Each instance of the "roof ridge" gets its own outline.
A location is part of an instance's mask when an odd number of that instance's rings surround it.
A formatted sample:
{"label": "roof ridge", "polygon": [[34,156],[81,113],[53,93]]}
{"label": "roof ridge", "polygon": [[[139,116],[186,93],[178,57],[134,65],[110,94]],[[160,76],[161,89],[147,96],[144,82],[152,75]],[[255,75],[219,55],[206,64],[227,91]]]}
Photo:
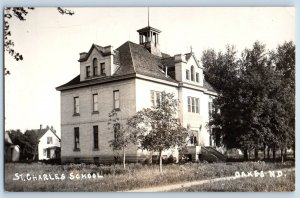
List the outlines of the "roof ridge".
{"label": "roof ridge", "polygon": [[130,55],[131,61],[132,59],[132,64],[134,72],[137,73],[136,70],[133,58],[132,49],[131,51],[131,47],[130,44],[131,46],[131,41],[127,41],[128,43]]}

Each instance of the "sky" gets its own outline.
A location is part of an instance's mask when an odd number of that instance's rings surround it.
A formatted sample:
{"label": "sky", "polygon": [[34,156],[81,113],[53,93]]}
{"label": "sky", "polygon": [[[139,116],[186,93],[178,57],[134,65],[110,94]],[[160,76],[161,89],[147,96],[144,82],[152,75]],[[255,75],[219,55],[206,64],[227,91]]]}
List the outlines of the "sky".
{"label": "sky", "polygon": [[[138,44],[138,34],[136,30],[147,26],[148,20],[147,8],[143,7],[135,8],[113,8],[71,8],[76,14],[72,16],[60,15],[55,8],[37,8],[28,14],[25,21],[11,20],[10,26],[16,50],[23,54],[24,61],[16,61],[5,52],[5,66],[12,74],[5,76],[5,130],[14,129],[19,129],[23,132],[27,129],[39,129],[40,124],[52,126],[60,133],[60,92],[55,90],[55,88],[69,81],[79,74],[79,53],[88,51],[93,43],[103,46],[112,45],[115,49],[129,40]],[[217,51],[225,49],[226,44],[235,45],[239,53],[246,48],[250,48],[255,41],[265,42],[267,49],[274,49],[285,41],[295,41],[295,9],[290,7],[274,7],[270,8],[264,7],[206,8],[187,7],[183,8],[168,8],[150,7],[149,20],[151,26],[162,31],[159,39],[161,51],[172,55],[190,52],[191,47],[197,58],[201,59],[202,50],[211,48]]]}

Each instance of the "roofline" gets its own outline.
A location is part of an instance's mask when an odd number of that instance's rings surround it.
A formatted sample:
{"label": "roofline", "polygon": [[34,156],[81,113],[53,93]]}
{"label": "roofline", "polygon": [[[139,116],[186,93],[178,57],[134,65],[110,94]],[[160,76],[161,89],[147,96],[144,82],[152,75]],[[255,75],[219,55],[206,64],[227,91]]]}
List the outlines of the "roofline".
{"label": "roofline", "polygon": [[138,74],[137,73],[136,78],[150,81],[163,84],[169,85],[174,87],[178,87],[178,82],[172,82],[165,80],[151,77],[144,75]]}
{"label": "roofline", "polygon": [[[53,131],[52,130],[51,128],[47,128],[49,129],[46,131],[47,132],[43,134],[39,139],[39,141],[48,131],[49,130],[60,140],[62,139],[60,138],[59,138],[57,134]],[[36,129],[39,130],[41,129]]]}
{"label": "roofline", "polygon": [[161,30],[159,30],[150,26],[145,26],[147,27],[142,28],[136,31],[140,33],[150,30],[154,31],[158,33],[161,33]]}
{"label": "roofline", "polygon": [[135,78],[136,74],[134,73],[125,75],[117,76],[110,76],[110,78],[102,79],[101,80],[103,81],[98,81],[93,79],[84,81],[79,84],[66,86],[62,85],[63,86],[56,87],[57,92],[58,91],[63,91],[78,88],[85,87],[93,85],[103,84],[118,81],[128,79]]}

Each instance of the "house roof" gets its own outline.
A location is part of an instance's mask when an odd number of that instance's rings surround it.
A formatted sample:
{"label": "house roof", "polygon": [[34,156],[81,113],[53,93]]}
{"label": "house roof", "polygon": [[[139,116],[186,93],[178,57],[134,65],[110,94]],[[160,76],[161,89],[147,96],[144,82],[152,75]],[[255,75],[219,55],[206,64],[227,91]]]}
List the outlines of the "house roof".
{"label": "house roof", "polygon": [[8,132],[6,130],[5,133],[5,144],[8,145],[12,145],[13,144]]}
{"label": "house roof", "polygon": [[[70,89],[74,87],[87,86],[95,84],[104,83],[124,79],[130,78],[134,78],[138,74],[150,77],[176,83],[178,82],[175,79],[175,57],[165,53],[162,53],[162,57],[156,56],[150,53],[144,46],[134,43],[130,41],[127,41],[115,50],[114,51],[114,62],[118,63],[119,67],[113,75],[84,81],[80,81],[80,74],[73,79],[67,83],[56,88],[57,90],[62,91],[60,90]],[[80,61],[85,60],[94,48],[101,52],[103,47],[93,44],[91,48],[85,57],[79,60]],[[206,81],[203,86],[211,91],[215,91]],[[185,56],[186,60],[190,59],[193,54],[188,52]],[[168,66],[167,76],[164,70]]]}
{"label": "house roof", "polygon": [[38,137],[38,139],[40,139],[50,130],[60,141],[60,139],[55,132],[52,131],[51,128],[47,128],[43,129],[34,129],[34,130]]}

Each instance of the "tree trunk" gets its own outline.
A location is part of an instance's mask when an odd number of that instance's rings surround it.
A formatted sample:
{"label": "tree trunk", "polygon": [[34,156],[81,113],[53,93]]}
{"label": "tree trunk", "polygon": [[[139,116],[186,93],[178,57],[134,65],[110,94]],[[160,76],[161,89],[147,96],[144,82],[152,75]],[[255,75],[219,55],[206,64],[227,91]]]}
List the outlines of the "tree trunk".
{"label": "tree trunk", "polygon": [[244,149],[244,160],[247,161],[248,159],[248,150],[246,149]]}
{"label": "tree trunk", "polygon": [[126,165],[125,160],[126,159],[125,152],[125,147],[123,147],[123,168],[126,169]]}
{"label": "tree trunk", "polygon": [[285,162],[284,161],[283,156],[283,149],[281,147],[280,151],[281,157],[281,163]]}
{"label": "tree trunk", "polygon": [[264,144],[264,151],[263,149],[264,159],[266,159],[266,146]]}
{"label": "tree trunk", "polygon": [[159,154],[159,168],[161,174],[162,172],[162,151],[160,151]]}
{"label": "tree trunk", "polygon": [[270,149],[268,145],[267,154],[267,158],[270,159]]}
{"label": "tree trunk", "polygon": [[276,159],[276,146],[274,144],[272,151],[273,149],[273,161],[277,160]]}
{"label": "tree trunk", "polygon": [[258,150],[255,146],[254,154],[255,152],[255,161],[258,161]]}

